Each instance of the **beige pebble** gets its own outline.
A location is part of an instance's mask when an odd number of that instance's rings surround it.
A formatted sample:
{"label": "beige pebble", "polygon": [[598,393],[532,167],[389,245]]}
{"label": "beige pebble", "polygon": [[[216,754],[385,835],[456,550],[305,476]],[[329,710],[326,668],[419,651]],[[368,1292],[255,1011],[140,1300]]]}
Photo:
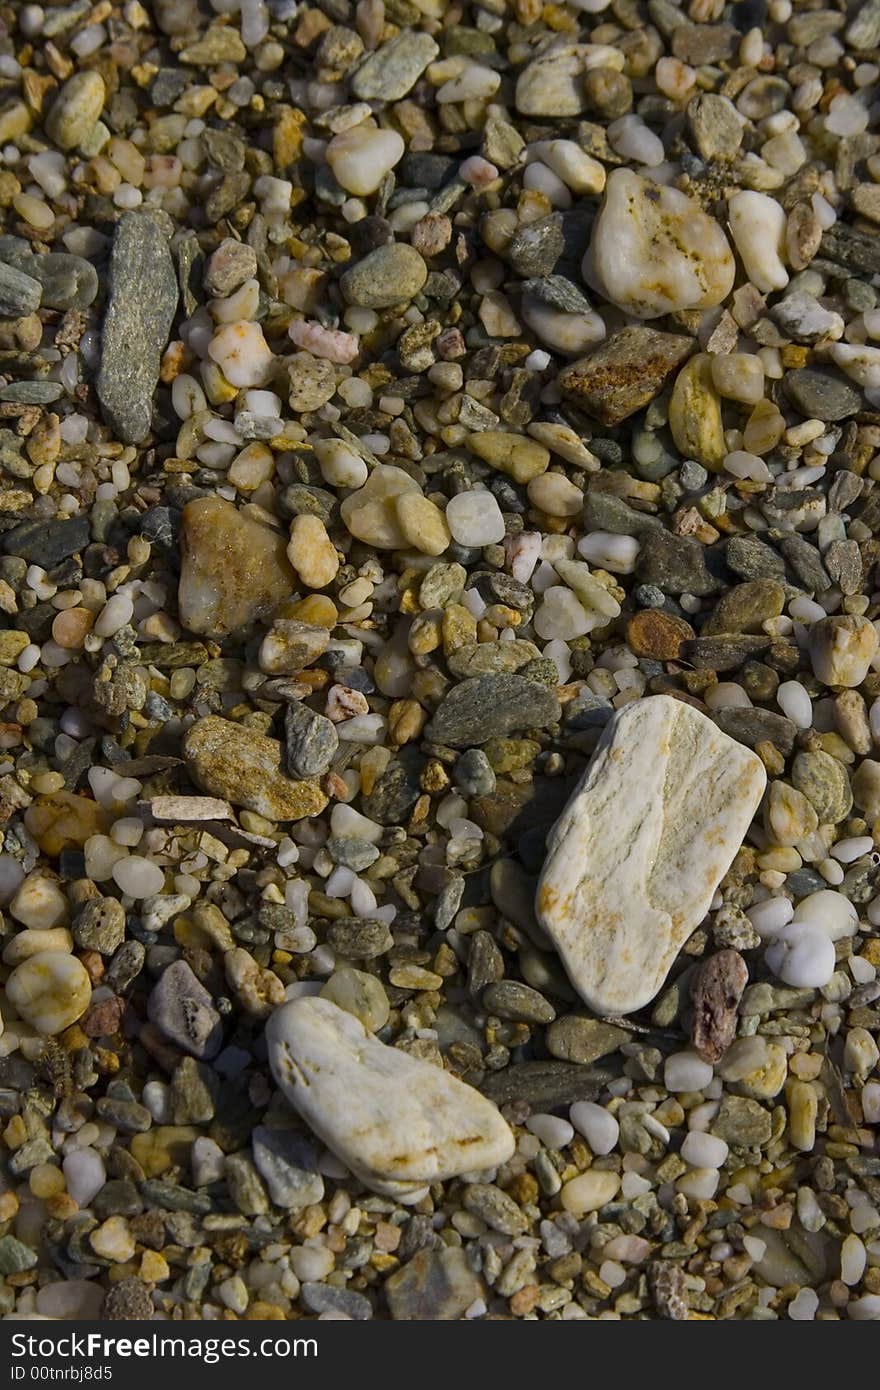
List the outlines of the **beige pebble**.
{"label": "beige pebble", "polygon": [[400,528],[406,541],[424,554],[437,557],[446,550],[452,539],[443,514],[436,505],[416,491],[399,493],[395,500],[395,509]]}
{"label": "beige pebble", "polygon": [[311,589],[321,589],[332,583],[339,569],[339,557],[322,520],[315,515],[301,514],[293,519],[290,529],[290,541],[287,548],[287,556],[305,586]]}
{"label": "beige pebble", "polygon": [[613,1200],[620,1188],[620,1177],[616,1172],[591,1169],[567,1182],[563,1187],[560,1194],[560,1200],[564,1209],[579,1218],[598,1210]]}
{"label": "beige pebble", "polygon": [[44,951],[28,958],[14,969],[6,984],[7,997],[22,1019],[43,1035],[53,1036],[64,1031],[84,1013],[90,1002],[92,989],[88,974],[80,961],[72,955],[55,951]]}

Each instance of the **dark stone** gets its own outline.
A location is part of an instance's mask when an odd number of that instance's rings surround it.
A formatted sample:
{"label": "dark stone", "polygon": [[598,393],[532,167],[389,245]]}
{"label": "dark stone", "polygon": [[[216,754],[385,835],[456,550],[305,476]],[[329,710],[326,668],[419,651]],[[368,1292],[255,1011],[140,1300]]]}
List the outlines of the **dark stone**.
{"label": "dark stone", "polygon": [[24,523],[3,534],[0,546],[5,554],[19,557],[47,568],[82,550],[88,545],[90,537],[89,520],[86,514],[65,520],[33,521]]}

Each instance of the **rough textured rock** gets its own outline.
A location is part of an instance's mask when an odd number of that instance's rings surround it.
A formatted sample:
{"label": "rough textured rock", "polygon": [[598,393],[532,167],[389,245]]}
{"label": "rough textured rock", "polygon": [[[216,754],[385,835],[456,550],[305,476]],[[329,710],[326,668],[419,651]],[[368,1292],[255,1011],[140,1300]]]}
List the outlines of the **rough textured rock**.
{"label": "rough textured rock", "polygon": [[559,375],[558,382],[563,393],[600,422],[609,426],[616,425],[649,403],[661,390],[667,378],[696,348],[695,340],[682,335],[661,332],[647,327],[629,326],[610,336],[592,353],[566,366]]}
{"label": "rough textured rock", "polygon": [[451,690],[440,705],[426,731],[434,742],[455,747],[467,747],[483,743],[495,735],[503,736],[523,729],[544,727],[557,721],[560,716],[560,707],[555,692],[515,673],[500,673],[465,680]]}
{"label": "rough textured rock", "polygon": [[726,949],[716,953],[700,964],[691,981],[691,994],[694,1006],[692,1037],[695,1049],[708,1061],[714,1064],[721,1058],[734,1039],[736,1032],[738,1003],[748,982],[748,969],[742,956],[736,950]]}
{"label": "rough textured rock", "polygon": [[205,497],[189,502],[183,510],[181,574],[178,597],[181,622],[189,631],[219,639],[270,613],[275,606],[294,591],[296,580],[287,558],[284,537],[239,512],[233,504],[218,497]]}
{"label": "rough textured rock", "polygon": [[269,1061],[274,1077],[287,1098],[323,1142],[374,1191],[415,1201],[431,1181],[495,1167],[513,1156],[514,1136],[496,1108],[476,1091],[439,1067],[384,1044],[366,1032],[360,1021],[325,998],[305,996],[275,1011],[266,1027]]}
{"label": "rough textured rock", "polygon": [[[536,895],[537,916],[559,950],[573,983],[588,1005],[598,1013],[621,1014],[643,1007],[658,992],[678,951],[705,915],[717,886],[739,848],[765,788],[766,774],[759,759],[719,731],[708,718],[684,703],[661,694],[626,706],[608,724],[582,781],[549,837],[547,858]],[[700,805],[699,823],[695,823],[694,806]]]}
{"label": "rough textured rock", "polygon": [[178,299],[179,288],[173,259],[166,239],[155,220],[147,213],[129,211],[120,219],[115,234],[109,269],[110,295],[102,331],[101,365],[95,385],[105,419],[124,443],[141,443],[150,431],[153,394],[159,378],[161,357],[167,343]]}
{"label": "rough textured rock", "polygon": [[282,744],[249,728],[215,716],[205,716],[189,728],[183,738],[183,755],[191,778],[210,795],[219,796],[274,821],[290,821],[321,813],[328,799],[315,782],[293,781],[284,775]]}

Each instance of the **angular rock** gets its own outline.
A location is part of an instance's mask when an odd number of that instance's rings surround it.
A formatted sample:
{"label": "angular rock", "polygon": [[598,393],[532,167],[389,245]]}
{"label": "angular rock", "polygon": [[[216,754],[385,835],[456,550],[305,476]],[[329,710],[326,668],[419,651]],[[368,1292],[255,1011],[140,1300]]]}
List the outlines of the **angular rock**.
{"label": "angular rock", "polygon": [[42,286],[38,280],[11,265],[0,262],[0,316],[15,318],[33,313],[39,307],[42,297]]}
{"label": "angular rock", "polygon": [[318,1136],[371,1190],[403,1200],[416,1200],[430,1182],[495,1167],[513,1156],[515,1137],[495,1107],[479,1093],[440,1068],[380,1042],[354,1017],[325,998],[304,996],[278,1009],[267,1023],[266,1038],[271,1071],[284,1094]]}
{"label": "angular rock", "polygon": [[484,1296],[485,1289],[479,1276],[471,1269],[463,1248],[445,1248],[436,1252],[426,1249],[419,1250],[403,1267],[398,1269],[385,1280],[384,1290],[392,1320],[458,1320],[472,1304]]}
{"label": "angular rock", "polygon": [[298,701],[291,701],[285,709],[285,751],[288,772],[291,776],[305,778],[323,775],[329,767],[338,747],[339,739],[332,721]]}
{"label": "angular rock", "polygon": [[101,364],[95,385],[105,419],[123,443],[141,443],[150,431],[154,390],[159,379],[162,354],[167,344],[179,297],[177,276],[169,245],[156,220],[146,212],[126,212],[117,224],[109,270],[110,295],[102,329]]}
{"label": "angular rock", "polygon": [[274,821],[290,821],[321,813],[328,799],[315,782],[290,780],[282,771],[283,759],[282,744],[246,726],[228,721],[218,716],[209,715],[196,721],[185,733],[182,744],[183,757],[192,780],[210,795],[218,796]]}
{"label": "angular rock", "polygon": [[626,1029],[583,1015],[570,1014],[559,1018],[548,1027],[545,1036],[546,1047],[552,1056],[561,1060],[586,1065],[616,1051],[623,1043],[629,1041],[631,1035]]}
{"label": "angular rock", "polygon": [[623,1014],[645,1006],[659,990],[678,951],[704,917],[717,887],[739,848],[764,791],[767,777],[760,759],[720,732],[708,718],[683,702],[661,695],[628,704],[609,722],[580,784],[548,838],[548,854],[536,896],[536,915],[558,948],[573,984],[590,1007],[602,1014]]}
{"label": "angular rock", "polygon": [[558,376],[558,384],[564,394],[601,423],[610,426],[618,424],[646,405],[660,393],[667,378],[697,347],[694,339],[681,335],[661,332],[647,327],[629,326],[610,336],[591,354],[566,366]]}
{"label": "angular rock", "polygon": [[468,679],[453,687],[443,700],[426,729],[426,736],[433,742],[454,747],[468,747],[485,743],[491,736],[502,736],[525,729],[546,727],[559,721],[561,710],[556,694],[548,688],[515,673],[501,673]]}
{"label": "angular rock", "polygon": [[671,186],[661,186],[627,169],[616,169],[608,175],[602,209],[597,217],[583,265],[584,280],[612,303],[644,320],[685,309],[711,307],[722,303],[734,285],[735,261],[722,228],[694,200]]}
{"label": "angular rock", "polygon": [[851,615],[834,615],[812,624],[809,631],[808,650],[814,674],[827,686],[853,688],[858,686],[863,682],[880,643],[875,625],[867,618]]}
{"label": "angular rock", "polygon": [[167,967],[152,990],[147,1003],[148,1016],[162,1034],[191,1056],[201,1059],[211,1059],[218,1052],[222,1039],[222,1023],[211,996],[185,961],[179,959]]}
{"label": "angular rock", "polygon": [[293,593],[297,582],[286,555],[285,537],[239,512],[232,503],[218,497],[200,497],[186,504],[182,518],[182,560],[178,599],[181,623],[190,631],[219,640],[269,614],[283,600]]}
{"label": "angular rock", "polygon": [[279,1207],[296,1210],[321,1201],[324,1194],[324,1181],[318,1170],[316,1146],[308,1137],[292,1129],[256,1126],[251,1135],[254,1165],[266,1184],[272,1202]]}
{"label": "angular rock", "polygon": [[362,101],[398,101],[407,95],[426,68],[440,51],[433,37],[421,30],[405,29],[394,38],[369,54],[351,78],[351,95]]}
{"label": "angular rock", "polygon": [[757,707],[751,708],[728,707],[714,712],[713,719],[721,730],[736,741],[754,748],[760,741],[771,741],[786,758],[792,751],[798,728],[792,721],[777,713]]}

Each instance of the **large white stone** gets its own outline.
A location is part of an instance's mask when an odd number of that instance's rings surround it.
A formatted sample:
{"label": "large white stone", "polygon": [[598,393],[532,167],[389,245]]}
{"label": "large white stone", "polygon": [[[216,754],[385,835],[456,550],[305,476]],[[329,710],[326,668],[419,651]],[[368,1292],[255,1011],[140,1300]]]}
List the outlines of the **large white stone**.
{"label": "large white stone", "polygon": [[326,1145],[369,1187],[380,1194],[414,1202],[433,1181],[496,1167],[510,1158],[516,1145],[513,1134],[493,1103],[443,1069],[385,1044],[366,1030],[358,1019],[326,998],[304,995],[278,1009],[267,1022],[266,1033],[270,1068],[284,1095]]}
{"label": "large white stone", "polygon": [[722,303],[734,285],[735,261],[722,228],[692,199],[674,187],[662,186],[627,169],[616,169],[607,178],[603,205],[594,225],[591,241],[582,266],[585,281],[612,303],[643,320],[686,309],[712,307]]}
{"label": "large white stone", "polygon": [[767,778],[760,758],[719,730],[714,722],[684,702],[662,695],[628,703],[607,725],[586,772],[548,838],[548,853],[536,896],[536,913],[557,947],[573,984],[590,1007],[600,1014],[624,1014],[641,1008],[657,994],[680,948],[705,916],[715,891],[739,848],[763,794]]}

